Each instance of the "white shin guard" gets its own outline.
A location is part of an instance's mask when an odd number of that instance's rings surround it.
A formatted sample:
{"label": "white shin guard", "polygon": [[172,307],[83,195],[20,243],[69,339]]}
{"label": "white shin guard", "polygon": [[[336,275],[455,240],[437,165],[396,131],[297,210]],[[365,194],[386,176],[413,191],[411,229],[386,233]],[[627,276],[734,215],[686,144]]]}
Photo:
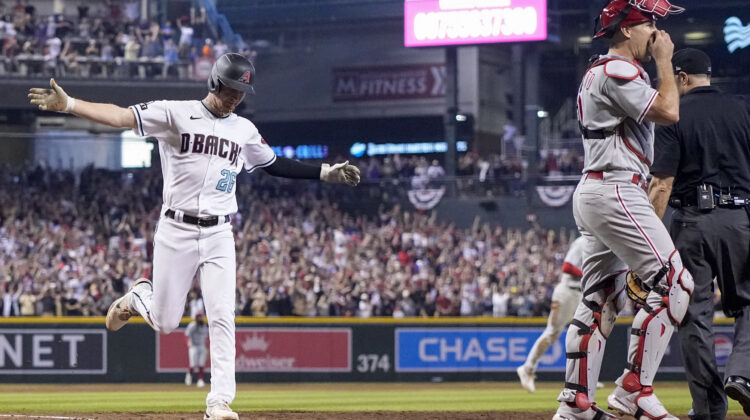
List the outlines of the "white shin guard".
{"label": "white shin guard", "polygon": [[595,394],[608,335],[614,327],[614,322],[625,301],[625,295],[623,291],[625,284],[625,271],[611,277],[599,286],[595,286],[587,291],[577,309],[566,336],[566,353],[567,359],[565,388],[558,397],[558,401],[574,403],[578,409],[588,410],[594,401]]}

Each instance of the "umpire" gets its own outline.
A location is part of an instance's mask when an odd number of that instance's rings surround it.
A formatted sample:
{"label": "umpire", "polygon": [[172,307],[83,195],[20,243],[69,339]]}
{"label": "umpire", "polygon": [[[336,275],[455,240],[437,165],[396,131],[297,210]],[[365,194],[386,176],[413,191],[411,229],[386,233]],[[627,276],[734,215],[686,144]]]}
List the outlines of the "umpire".
{"label": "umpire", "polygon": [[[670,233],[684,261],[684,265],[694,277],[695,287],[687,314],[678,331],[690,392],[693,400],[691,420],[725,419],[727,409],[727,395],[739,401],[746,415],[750,415],[750,230],[750,112],[746,103],[711,86],[711,63],[707,54],[695,49],[683,49],[674,54],[672,61],[680,95],[680,121],[670,126],[660,127],[656,134],[654,163],[651,168],[653,177],[648,193],[658,215],[662,218],[668,204],[673,210]],[[713,278],[717,278],[723,309],[726,315],[735,318],[733,349],[725,368],[725,381],[720,377],[716,365],[713,327],[714,301]]]}

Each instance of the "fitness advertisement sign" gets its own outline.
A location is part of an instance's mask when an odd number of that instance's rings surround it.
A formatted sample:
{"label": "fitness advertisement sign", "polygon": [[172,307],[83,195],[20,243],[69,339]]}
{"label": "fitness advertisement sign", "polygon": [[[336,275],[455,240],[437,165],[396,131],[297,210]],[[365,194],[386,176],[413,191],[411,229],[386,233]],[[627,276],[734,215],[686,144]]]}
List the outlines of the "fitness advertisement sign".
{"label": "fitness advertisement sign", "polygon": [[46,375],[97,374],[107,374],[106,330],[80,329],[0,329],[0,375],[33,375],[42,374]]}
{"label": "fitness advertisement sign", "polygon": [[[236,329],[236,372],[351,372],[352,336],[351,328],[249,328],[241,327]],[[188,351],[183,328],[168,335],[158,335],[157,340],[157,372],[185,372],[188,365]]]}

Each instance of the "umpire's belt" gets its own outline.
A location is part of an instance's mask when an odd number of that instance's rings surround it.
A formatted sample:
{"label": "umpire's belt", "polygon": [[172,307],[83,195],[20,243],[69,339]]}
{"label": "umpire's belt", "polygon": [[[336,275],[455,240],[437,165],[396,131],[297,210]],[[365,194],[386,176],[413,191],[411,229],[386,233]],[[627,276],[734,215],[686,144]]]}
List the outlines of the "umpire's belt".
{"label": "umpire's belt", "polygon": [[[687,194],[681,197],[671,196],[668,202],[669,206],[675,208],[696,207],[698,204],[696,194]],[[712,198],[715,206],[720,208],[739,209],[743,209],[750,206],[750,198],[746,197],[732,196],[736,200],[728,203],[722,203],[715,197]]]}
{"label": "umpire's belt", "polygon": [[[196,225],[202,227],[210,227],[218,225],[220,223],[220,219],[223,223],[227,223],[231,220],[229,215],[223,216],[197,217],[183,214],[181,221],[188,224]],[[164,215],[177,221],[180,221],[175,210],[167,209]]]}
{"label": "umpire's belt", "polygon": [[619,181],[630,182],[640,187],[645,191],[648,191],[648,183],[642,175],[636,173],[625,171],[614,171],[610,172],[594,171],[590,171],[585,174],[585,179],[592,179],[606,181]]}

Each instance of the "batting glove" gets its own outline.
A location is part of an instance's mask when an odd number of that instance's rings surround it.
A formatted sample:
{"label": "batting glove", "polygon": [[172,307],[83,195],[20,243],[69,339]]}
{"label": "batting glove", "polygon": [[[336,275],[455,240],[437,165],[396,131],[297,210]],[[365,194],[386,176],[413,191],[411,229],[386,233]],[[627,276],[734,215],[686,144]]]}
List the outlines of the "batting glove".
{"label": "batting glove", "polygon": [[332,166],[324,163],[321,168],[320,178],[322,181],[336,183],[344,183],[351,186],[357,186],[360,181],[360,170],[355,166],[346,161],[346,162],[336,164]]}
{"label": "batting glove", "polygon": [[39,109],[44,111],[65,112],[63,113],[71,112],[75,104],[75,99],[68,96],[64,90],[59,86],[56,83],[54,79],[50,79],[50,85],[51,89],[31,88],[28,95],[31,104],[38,105]]}

